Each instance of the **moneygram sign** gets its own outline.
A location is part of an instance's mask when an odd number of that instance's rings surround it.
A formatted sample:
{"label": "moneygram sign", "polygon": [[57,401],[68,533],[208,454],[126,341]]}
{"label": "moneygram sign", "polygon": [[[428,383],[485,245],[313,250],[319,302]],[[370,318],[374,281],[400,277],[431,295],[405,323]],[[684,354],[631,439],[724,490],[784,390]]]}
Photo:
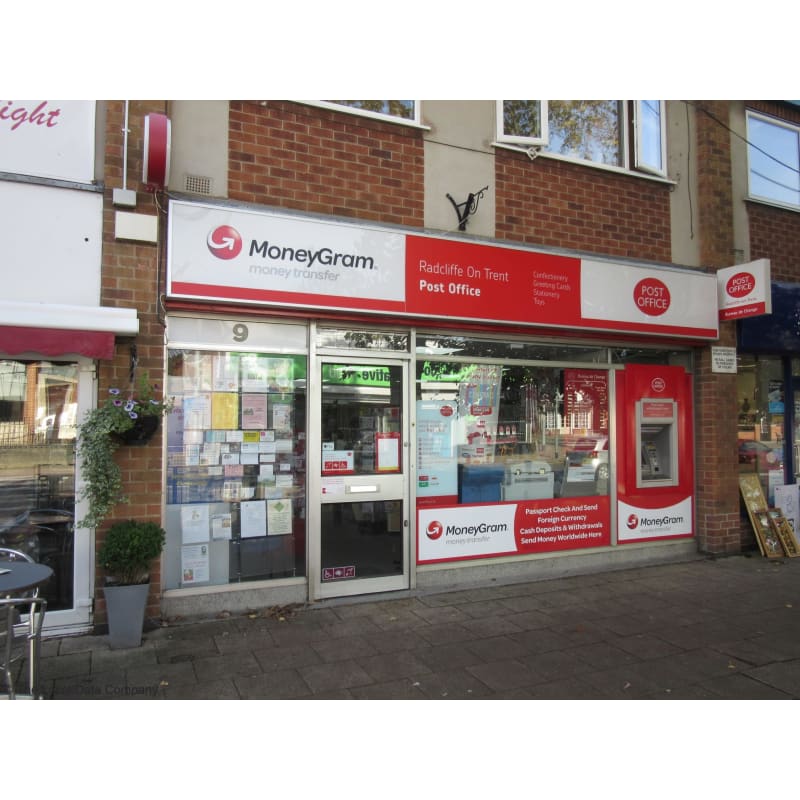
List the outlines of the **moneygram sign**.
{"label": "moneygram sign", "polygon": [[715,277],[701,272],[619,263],[393,230],[240,206],[221,206],[170,200],[167,257],[167,292],[170,298],[306,309],[328,309],[378,315],[384,318],[447,319],[561,329],[622,332],[705,340],[718,338]]}
{"label": "moneygram sign", "polygon": [[623,541],[632,541],[658,539],[669,537],[691,536],[693,531],[692,516],[692,501],[691,496],[671,506],[650,509],[631,505],[621,501],[618,502],[618,540]]}

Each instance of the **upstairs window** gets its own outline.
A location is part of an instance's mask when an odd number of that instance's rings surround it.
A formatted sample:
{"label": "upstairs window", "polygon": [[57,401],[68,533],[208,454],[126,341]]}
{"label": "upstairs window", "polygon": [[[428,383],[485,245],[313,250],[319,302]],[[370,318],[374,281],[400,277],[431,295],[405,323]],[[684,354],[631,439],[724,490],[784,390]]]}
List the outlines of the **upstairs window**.
{"label": "upstairs window", "polygon": [[666,175],[664,141],[664,101],[574,100],[570,101],[520,100],[503,100],[498,103],[498,141],[530,147],[539,147],[545,152],[577,160],[626,169],[632,168],[660,175]]}
{"label": "upstairs window", "polygon": [[800,208],[800,127],[775,119],[747,112],[748,163],[748,184],[750,197],[793,207]]}
{"label": "upstairs window", "polygon": [[337,110],[343,110],[342,106],[364,115],[396,121],[418,122],[418,103],[413,100],[326,100],[318,103],[328,107],[337,107]]}

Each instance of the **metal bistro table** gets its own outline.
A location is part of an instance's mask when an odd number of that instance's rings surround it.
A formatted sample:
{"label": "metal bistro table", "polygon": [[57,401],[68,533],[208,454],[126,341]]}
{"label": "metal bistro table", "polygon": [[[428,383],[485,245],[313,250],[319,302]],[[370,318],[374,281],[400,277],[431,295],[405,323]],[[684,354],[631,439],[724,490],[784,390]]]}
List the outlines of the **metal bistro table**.
{"label": "metal bistro table", "polygon": [[7,695],[9,699],[17,698],[12,671],[12,663],[17,657],[12,658],[12,647],[17,635],[16,628],[18,624],[16,612],[21,609],[24,614],[26,609],[29,616],[25,638],[28,646],[28,672],[30,697],[37,699],[41,696],[38,690],[38,668],[42,626],[46,601],[37,596],[39,587],[52,577],[54,571],[46,565],[19,561],[0,562],[0,605],[4,606],[3,626],[0,630],[0,642],[3,646],[0,658],[7,685]]}

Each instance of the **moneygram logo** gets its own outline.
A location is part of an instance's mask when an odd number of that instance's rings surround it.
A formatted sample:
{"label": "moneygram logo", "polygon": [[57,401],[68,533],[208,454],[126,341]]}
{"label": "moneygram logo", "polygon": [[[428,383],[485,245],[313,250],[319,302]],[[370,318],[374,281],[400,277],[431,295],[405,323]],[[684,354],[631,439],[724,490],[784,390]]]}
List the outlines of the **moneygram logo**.
{"label": "moneygram logo", "polygon": [[434,520],[429,523],[426,529],[426,534],[430,540],[437,540],[443,535],[444,529],[443,525],[439,521]]}
{"label": "moneygram logo", "polygon": [[629,530],[635,530],[638,526],[639,520],[636,514],[630,514],[627,520],[626,525]]}
{"label": "moneygram logo", "polygon": [[229,260],[234,258],[242,251],[242,240],[240,235],[236,229],[227,225],[222,225],[209,232],[207,239],[207,245],[210,252],[215,256],[223,260]]}

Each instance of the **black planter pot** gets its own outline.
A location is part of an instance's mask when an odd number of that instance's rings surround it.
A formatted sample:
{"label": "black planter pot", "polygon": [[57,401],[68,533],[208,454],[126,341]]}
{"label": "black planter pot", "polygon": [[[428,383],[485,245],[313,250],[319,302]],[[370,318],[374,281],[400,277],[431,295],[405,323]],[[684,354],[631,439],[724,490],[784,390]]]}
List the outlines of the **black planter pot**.
{"label": "black planter pot", "polygon": [[158,429],[160,422],[159,416],[141,416],[134,420],[134,425],[129,429],[116,435],[120,442],[125,445],[143,445],[149,442]]}

